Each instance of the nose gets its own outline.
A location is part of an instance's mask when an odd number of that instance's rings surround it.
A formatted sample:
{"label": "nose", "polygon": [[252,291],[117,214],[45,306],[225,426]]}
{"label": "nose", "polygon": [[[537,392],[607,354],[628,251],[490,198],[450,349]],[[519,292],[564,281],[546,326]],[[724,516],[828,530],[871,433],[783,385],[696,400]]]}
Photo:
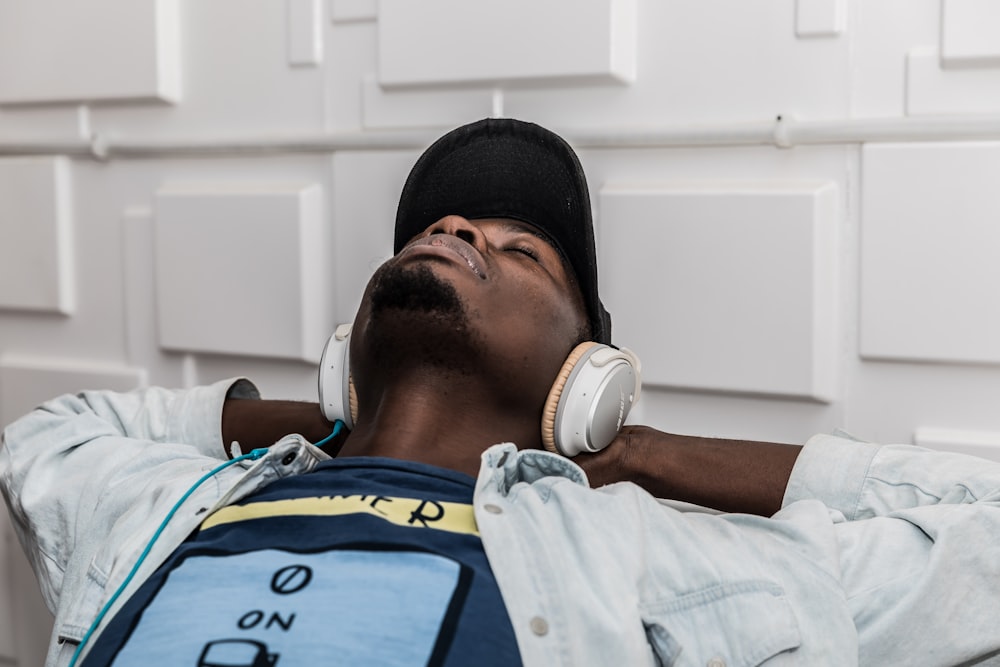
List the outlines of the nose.
{"label": "nose", "polygon": [[467,219],[458,215],[449,215],[442,218],[428,227],[422,236],[428,236],[434,234],[448,234],[457,237],[476,248],[481,253],[487,252],[487,242],[484,232]]}

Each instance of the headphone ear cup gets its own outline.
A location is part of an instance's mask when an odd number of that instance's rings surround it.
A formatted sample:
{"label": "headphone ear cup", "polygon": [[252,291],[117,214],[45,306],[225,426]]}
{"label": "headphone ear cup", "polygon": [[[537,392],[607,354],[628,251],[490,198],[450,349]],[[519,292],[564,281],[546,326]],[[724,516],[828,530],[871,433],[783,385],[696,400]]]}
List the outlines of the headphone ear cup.
{"label": "headphone ear cup", "polygon": [[631,351],[591,342],[584,342],[577,346],[570,354],[559,373],[543,408],[542,427],[542,443],[547,450],[571,457],[583,452],[598,452],[614,440],[641,391],[641,370],[638,358]]}
{"label": "headphone ear cup", "polygon": [[554,453],[561,453],[558,449],[556,443],[556,418],[560,400],[567,382],[576,365],[588,350],[599,344],[591,341],[586,341],[579,344],[571,351],[556,377],[543,408],[541,427],[542,444],[545,449]]}
{"label": "headphone ear cup", "polygon": [[351,324],[341,324],[329,339],[324,349],[319,367],[318,388],[319,402],[325,417],[330,421],[342,420],[348,429],[353,429],[357,413],[357,398],[350,372],[349,349]]}

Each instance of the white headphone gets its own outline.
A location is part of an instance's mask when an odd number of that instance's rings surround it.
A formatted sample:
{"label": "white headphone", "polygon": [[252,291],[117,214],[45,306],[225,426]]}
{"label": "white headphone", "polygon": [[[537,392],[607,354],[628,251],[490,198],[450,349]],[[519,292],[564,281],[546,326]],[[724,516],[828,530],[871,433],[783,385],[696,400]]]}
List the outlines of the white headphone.
{"label": "white headphone", "polygon": [[[607,446],[616,436],[641,393],[641,367],[638,357],[630,350],[588,341],[580,344],[571,352],[556,378],[544,406],[541,428],[542,442],[547,450],[571,457],[583,452],[596,452]],[[357,398],[350,373],[349,351],[350,323],[338,326],[327,342],[321,358],[318,382],[319,402],[328,421],[342,420],[348,429],[353,429],[358,410]]]}

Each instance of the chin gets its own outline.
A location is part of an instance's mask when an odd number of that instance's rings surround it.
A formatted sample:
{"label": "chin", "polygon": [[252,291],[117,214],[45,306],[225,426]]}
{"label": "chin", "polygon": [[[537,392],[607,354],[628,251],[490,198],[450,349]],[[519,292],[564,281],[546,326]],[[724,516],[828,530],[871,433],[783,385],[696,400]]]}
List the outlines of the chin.
{"label": "chin", "polygon": [[466,309],[455,287],[422,264],[404,267],[388,262],[380,268],[372,279],[368,297],[370,308],[366,337],[370,344],[373,355],[380,365],[389,364],[399,365],[428,364],[466,374],[470,366],[468,354],[479,354],[478,338],[471,333]]}
{"label": "chin", "polygon": [[427,265],[403,266],[392,262],[382,265],[373,277],[369,296],[373,319],[385,313],[413,311],[414,312],[464,317],[464,307],[456,289],[453,285],[435,274]]}

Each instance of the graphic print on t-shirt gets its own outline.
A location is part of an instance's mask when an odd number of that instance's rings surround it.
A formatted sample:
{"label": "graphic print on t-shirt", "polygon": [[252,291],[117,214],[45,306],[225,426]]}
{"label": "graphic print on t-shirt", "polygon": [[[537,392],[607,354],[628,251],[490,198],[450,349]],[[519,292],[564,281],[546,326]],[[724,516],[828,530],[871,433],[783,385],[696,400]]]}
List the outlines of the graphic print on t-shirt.
{"label": "graphic print on t-shirt", "polygon": [[[329,656],[338,664],[427,665],[439,640],[442,623],[452,605],[460,606],[464,595],[460,564],[434,553],[351,550],[304,554],[269,549],[225,557],[193,556],[170,574],[168,582],[145,611],[113,665],[148,665],[154,655],[158,664],[198,667],[256,667],[306,664],[320,654]],[[190,613],[193,599],[199,599],[198,614]],[[213,589],[212,597],[199,595],[206,589]]]}
{"label": "graphic print on t-shirt", "polygon": [[97,637],[84,659],[84,667],[130,667],[153,664],[206,667],[291,667],[336,664],[449,667],[509,667],[521,661],[509,617],[480,538],[472,505],[475,480],[460,473],[410,461],[356,457],[322,463],[311,473],[278,480],[242,500],[213,512],[129,598]]}

